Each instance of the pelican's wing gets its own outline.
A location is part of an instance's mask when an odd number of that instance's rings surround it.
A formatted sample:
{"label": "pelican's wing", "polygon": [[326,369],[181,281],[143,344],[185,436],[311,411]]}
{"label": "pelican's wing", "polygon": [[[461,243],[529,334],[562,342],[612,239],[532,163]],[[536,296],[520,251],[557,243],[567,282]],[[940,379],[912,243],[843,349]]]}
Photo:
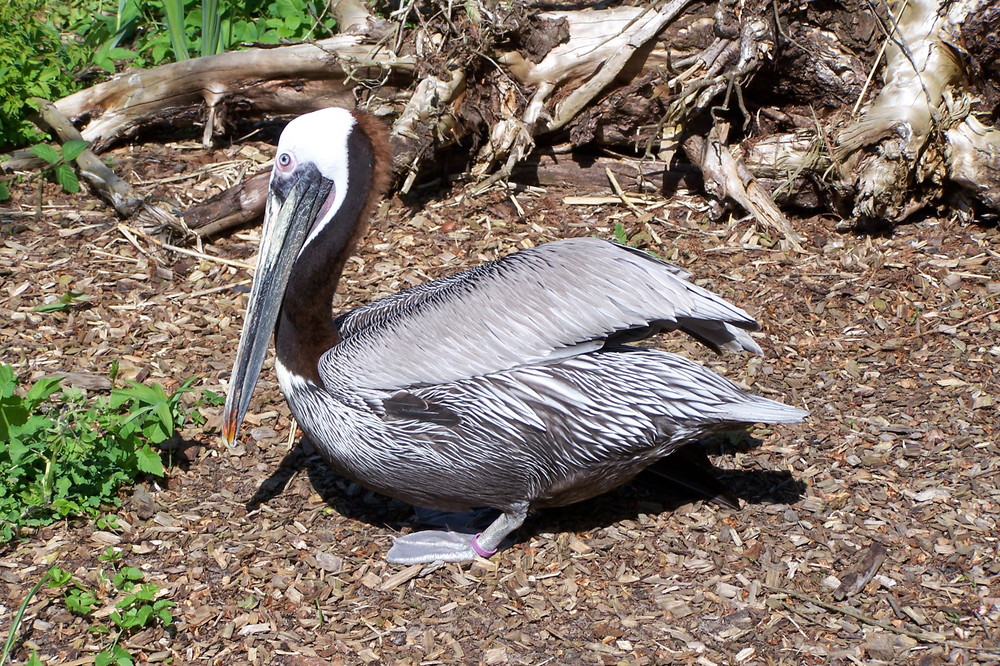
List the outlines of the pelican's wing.
{"label": "pelican's wing", "polygon": [[714,294],[685,280],[689,275],[682,269],[620,244],[592,238],[580,238],[548,243],[394,295],[353,311],[337,319],[343,340],[322,357],[320,371],[324,378],[379,389],[441,383],[554,360],[671,330],[683,330],[715,349],[761,351],[746,331],[760,328],[750,315]]}

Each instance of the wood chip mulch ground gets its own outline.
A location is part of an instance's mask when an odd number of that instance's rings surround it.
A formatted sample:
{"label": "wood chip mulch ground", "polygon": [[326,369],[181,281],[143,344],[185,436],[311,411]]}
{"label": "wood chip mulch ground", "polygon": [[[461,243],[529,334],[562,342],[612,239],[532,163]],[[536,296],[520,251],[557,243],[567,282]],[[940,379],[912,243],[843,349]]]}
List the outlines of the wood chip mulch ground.
{"label": "wood chip mulch ground", "polygon": [[[636,200],[631,207],[576,191],[496,189],[474,200],[387,203],[348,270],[337,307],[346,307],[531,245],[574,234],[610,237],[619,222],[635,243],[685,267],[702,283],[758,316],[765,356],[715,355],[686,340],[661,342],[760,393],[813,411],[802,425],[766,428],[711,444],[712,459],[745,506],[739,512],[706,504],[647,477],[598,499],[532,516],[511,548],[476,564],[399,567],[384,562],[393,535],[413,529],[408,506],[370,493],[332,474],[295,436],[269,364],[265,369],[240,447],[232,453],[219,444],[217,406],[203,430],[185,432],[184,459],[163,481],[124,495],[119,533],[99,531],[92,522],[55,525],[0,551],[0,631],[6,632],[28,588],[55,562],[96,587],[100,553],[110,544],[177,603],[175,628],[146,630],[126,642],[139,662],[234,664],[747,664],[1000,663],[999,463],[1000,234],[994,225],[929,218],[874,236],[835,232],[831,219],[797,220],[806,253],[786,253],[744,220],[712,222],[696,197]],[[91,196],[70,197],[46,185],[40,216],[31,183],[0,211],[0,359],[28,378],[69,372],[67,381],[100,392],[114,360],[125,377],[176,387],[193,376],[202,388],[224,393],[237,343],[259,229],[249,228],[182,254],[165,248],[160,235],[121,224]],[[272,151],[265,144],[208,152],[187,143],[116,150],[116,170],[148,193],[188,205],[228,185],[234,170],[249,171]],[[36,650],[46,664],[89,664],[103,641],[43,589],[28,608],[18,660]],[[71,288],[89,295],[89,302],[60,313],[32,311]]]}

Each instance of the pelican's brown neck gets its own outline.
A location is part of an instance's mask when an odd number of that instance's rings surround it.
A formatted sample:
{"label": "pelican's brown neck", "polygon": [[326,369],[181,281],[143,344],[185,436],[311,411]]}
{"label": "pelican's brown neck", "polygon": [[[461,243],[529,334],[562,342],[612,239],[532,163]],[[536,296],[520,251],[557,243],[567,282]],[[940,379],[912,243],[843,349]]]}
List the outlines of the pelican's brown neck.
{"label": "pelican's brown neck", "polygon": [[370,217],[388,184],[391,160],[386,129],[381,122],[364,113],[354,112],[356,123],[348,139],[348,188],[341,207],[322,231],[303,248],[293,269],[286,289],[275,333],[275,347],[278,360],[289,371],[321,385],[318,369],[319,357],[341,340],[332,316],[332,301],[344,268],[359,238],[364,234]]}

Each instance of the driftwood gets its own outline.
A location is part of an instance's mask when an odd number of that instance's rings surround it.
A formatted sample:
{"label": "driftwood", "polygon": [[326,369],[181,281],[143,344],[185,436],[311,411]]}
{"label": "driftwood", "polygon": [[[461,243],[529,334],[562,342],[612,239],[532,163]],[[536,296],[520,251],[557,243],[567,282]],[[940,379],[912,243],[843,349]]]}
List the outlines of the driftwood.
{"label": "driftwood", "polygon": [[733,156],[726,147],[717,130],[723,126],[716,126],[709,134],[707,140],[697,136],[690,137],[685,143],[685,151],[691,161],[700,167],[706,178],[706,190],[720,199],[732,199],[754,215],[758,222],[775,232],[797,251],[803,251],[797,235],[788,221],[774,203],[770,196],[749,172],[744,165]]}
{"label": "driftwood", "polygon": [[[511,181],[534,186],[560,186],[570,183],[585,189],[596,190],[609,187],[609,170],[620,185],[630,191],[668,195],[680,189],[695,191],[702,187],[702,179],[698,169],[688,165],[671,166],[656,160],[582,156],[570,152],[558,153],[537,151],[517,164],[511,176]],[[253,221],[263,215],[269,172],[258,174],[203,202],[184,211],[182,217],[187,228],[203,236],[211,236],[227,229]]]}
{"label": "driftwood", "polygon": [[[715,198],[745,208],[762,227],[781,236],[787,248],[797,249],[796,233],[775,203],[839,211],[848,220],[897,220],[954,192],[964,193],[966,209],[1000,210],[1000,140],[987,112],[1000,106],[1000,76],[957,45],[977,42],[988,53],[999,18],[985,0],[866,2],[847,0],[824,8],[781,2],[766,4],[672,0],[658,6],[536,11],[525,4],[407,2],[386,20],[372,15],[360,0],[333,1],[343,33],[321,42],[229,53],[127,74],[56,102],[59,110],[77,123],[96,151],[157,126],[197,126],[205,144],[234,124],[264,121],[329,105],[360,106],[391,121],[398,188],[406,192],[417,180],[437,177],[447,154],[466,156],[460,168],[473,188],[566,165],[566,159],[545,157],[552,142],[578,149],[599,146],[626,153],[647,172],[678,173],[677,158],[686,154]],[[256,217],[264,202],[259,178],[185,214],[186,225],[206,235]],[[649,187],[643,177],[623,182]]]}
{"label": "driftwood", "polygon": [[402,76],[405,85],[413,66],[412,58],[399,58],[388,55],[372,55],[372,46],[362,44],[361,36],[339,36],[318,42],[271,49],[251,49],[168,64],[149,70],[132,71],[62,99],[56,105],[61,113],[73,119],[86,119],[82,133],[97,151],[155,127],[201,126],[202,139],[207,145],[215,135],[223,131],[231,114],[251,113],[261,118],[271,114],[297,114],[333,105],[354,106],[354,86],[366,81],[385,84],[389,75]]}
{"label": "driftwood", "polygon": [[[998,54],[973,54],[960,48],[967,34],[970,41],[1000,28],[1000,13],[985,0],[965,0],[957,2],[923,0],[919,2],[892,2],[874,14],[873,34],[881,44],[861,91],[875,90],[874,95],[858,94],[855,102],[824,119],[809,118],[791,133],[778,133],[744,144],[742,157],[754,173],[775,177],[783,171],[788,181],[808,174],[822,183],[828,201],[850,221],[883,221],[893,225],[953,190],[985,207],[993,216],[1000,211],[1000,133],[988,125],[984,100],[998,99],[996,78],[976,81],[966,74]],[[960,203],[957,210],[970,207]]]}
{"label": "driftwood", "polygon": [[270,173],[265,171],[252,177],[201,204],[191,207],[182,214],[184,222],[188,228],[204,236],[211,236],[224,230],[250,222],[261,216],[265,207],[268,182]]}
{"label": "driftwood", "polygon": [[702,178],[698,169],[692,165],[684,164],[669,165],[659,160],[622,157],[594,157],[572,152],[558,153],[546,149],[537,151],[517,164],[510,179],[519,184],[539,186],[563,186],[569,183],[586,191],[596,191],[609,186],[609,170],[621,186],[630,192],[656,194],[667,196],[679,190],[698,191],[702,189]]}

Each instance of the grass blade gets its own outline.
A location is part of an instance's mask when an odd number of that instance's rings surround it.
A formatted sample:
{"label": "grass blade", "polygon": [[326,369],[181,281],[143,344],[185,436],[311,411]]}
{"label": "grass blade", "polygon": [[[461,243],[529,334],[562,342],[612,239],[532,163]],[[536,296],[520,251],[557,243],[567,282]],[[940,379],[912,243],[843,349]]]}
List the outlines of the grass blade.
{"label": "grass blade", "polygon": [[163,4],[167,27],[174,53],[177,61],[188,60],[190,56],[186,46],[185,29],[184,0],[163,0]]}
{"label": "grass blade", "polygon": [[14,646],[23,617],[28,605],[37,592],[50,576],[48,570],[28,592],[14,617],[6,639],[2,653],[0,653],[0,666],[7,664],[11,652]]}
{"label": "grass blade", "polygon": [[201,56],[216,55],[222,51],[221,32],[222,15],[219,9],[219,4],[218,0],[202,0],[202,21],[201,44]]}

